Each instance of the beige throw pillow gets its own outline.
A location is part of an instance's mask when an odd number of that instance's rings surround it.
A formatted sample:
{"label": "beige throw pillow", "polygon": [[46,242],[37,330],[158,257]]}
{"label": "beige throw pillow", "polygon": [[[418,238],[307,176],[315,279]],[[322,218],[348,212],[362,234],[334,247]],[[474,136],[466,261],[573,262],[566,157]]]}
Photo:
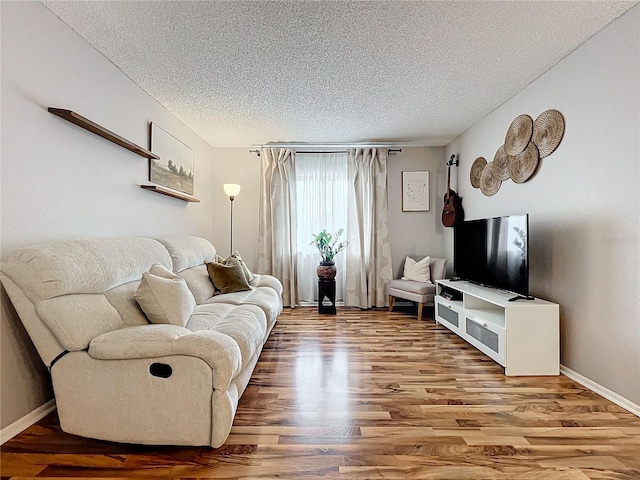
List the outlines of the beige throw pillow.
{"label": "beige throw pillow", "polygon": [[238,259],[230,256],[223,264],[212,262],[207,262],[207,269],[215,289],[215,295],[237,292],[242,291],[250,290],[245,274]]}
{"label": "beige throw pillow", "polygon": [[250,284],[255,278],[256,277],[248,268],[246,264],[243,260],[238,251],[235,251],[232,256],[233,257],[237,259],[239,261],[244,273],[248,283]]}
{"label": "beige throw pillow", "polygon": [[153,264],[148,272],[143,273],[142,279],[133,297],[138,303],[150,322],[156,324],[169,324],[184,327],[193,312],[196,302],[184,279],[178,276],[160,264]]}
{"label": "beige throw pillow", "polygon": [[420,282],[431,283],[430,276],[430,257],[428,256],[418,262],[411,257],[407,256],[405,260],[403,279],[418,281]]}

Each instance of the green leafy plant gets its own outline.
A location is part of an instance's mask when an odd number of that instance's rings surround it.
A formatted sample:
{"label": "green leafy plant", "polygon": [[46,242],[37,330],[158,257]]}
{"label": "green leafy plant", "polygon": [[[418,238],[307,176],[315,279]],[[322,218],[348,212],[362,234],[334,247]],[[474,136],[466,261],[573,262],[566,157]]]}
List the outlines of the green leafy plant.
{"label": "green leafy plant", "polygon": [[343,242],[338,240],[344,230],[340,228],[338,231],[332,234],[324,230],[317,234],[312,234],[314,240],[309,244],[316,246],[322,258],[323,263],[332,263],[335,255],[345,249],[349,242]]}

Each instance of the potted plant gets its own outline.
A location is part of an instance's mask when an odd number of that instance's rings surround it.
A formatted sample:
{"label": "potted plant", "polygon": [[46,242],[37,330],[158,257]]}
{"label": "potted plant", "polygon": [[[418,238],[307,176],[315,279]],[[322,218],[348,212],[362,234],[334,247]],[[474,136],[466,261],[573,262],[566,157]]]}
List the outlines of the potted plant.
{"label": "potted plant", "polygon": [[320,264],[317,269],[317,274],[320,279],[335,279],[336,271],[334,260],[335,255],[345,249],[349,242],[338,241],[343,232],[343,229],[339,229],[338,231],[332,234],[324,230],[317,234],[312,234],[313,238],[311,245],[315,245],[321,256]]}

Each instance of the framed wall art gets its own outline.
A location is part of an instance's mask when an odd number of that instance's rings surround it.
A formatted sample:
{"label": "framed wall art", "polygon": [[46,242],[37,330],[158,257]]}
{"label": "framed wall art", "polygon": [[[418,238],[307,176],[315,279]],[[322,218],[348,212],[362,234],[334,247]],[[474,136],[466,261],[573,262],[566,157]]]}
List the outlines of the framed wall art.
{"label": "framed wall art", "polygon": [[191,195],[194,193],[194,154],[193,150],[183,143],[155,124],[151,122],[150,148],[152,152],[160,156],[160,159],[150,159],[149,164],[149,180],[157,184]]}
{"label": "framed wall art", "polygon": [[430,194],[429,187],[429,171],[402,171],[402,212],[425,211],[429,211],[430,206],[429,201]]}

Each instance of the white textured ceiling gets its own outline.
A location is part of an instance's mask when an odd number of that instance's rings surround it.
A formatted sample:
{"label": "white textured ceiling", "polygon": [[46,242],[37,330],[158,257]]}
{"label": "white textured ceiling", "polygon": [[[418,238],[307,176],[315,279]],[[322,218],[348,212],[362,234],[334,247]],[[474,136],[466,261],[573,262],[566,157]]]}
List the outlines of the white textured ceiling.
{"label": "white textured ceiling", "polygon": [[[476,123],[637,2],[633,1],[393,1],[76,1],[44,1],[45,5],[159,102],[213,146],[246,146],[274,141],[324,143],[388,142],[421,145],[444,145]],[[555,107],[541,104],[540,109]]]}

